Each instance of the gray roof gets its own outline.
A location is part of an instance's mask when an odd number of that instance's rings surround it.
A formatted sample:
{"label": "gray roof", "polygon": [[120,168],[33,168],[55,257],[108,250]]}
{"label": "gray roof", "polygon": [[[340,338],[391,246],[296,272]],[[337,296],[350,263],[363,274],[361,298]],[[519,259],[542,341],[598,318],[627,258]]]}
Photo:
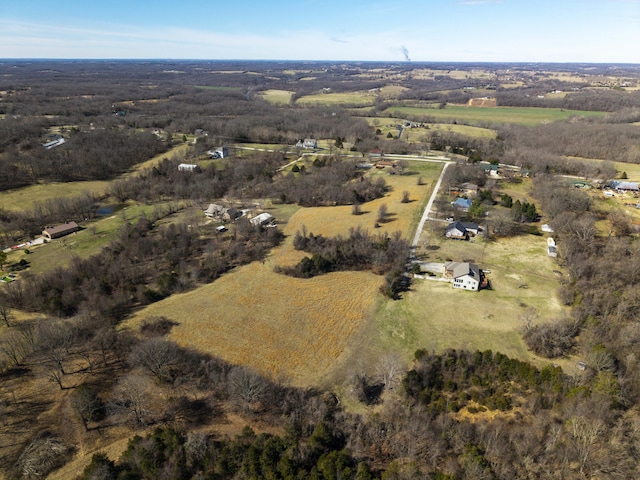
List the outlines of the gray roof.
{"label": "gray roof", "polygon": [[480,272],[479,268],[476,264],[465,262],[460,262],[454,267],[453,272],[453,279],[458,278],[467,275],[471,276],[479,282],[480,280]]}

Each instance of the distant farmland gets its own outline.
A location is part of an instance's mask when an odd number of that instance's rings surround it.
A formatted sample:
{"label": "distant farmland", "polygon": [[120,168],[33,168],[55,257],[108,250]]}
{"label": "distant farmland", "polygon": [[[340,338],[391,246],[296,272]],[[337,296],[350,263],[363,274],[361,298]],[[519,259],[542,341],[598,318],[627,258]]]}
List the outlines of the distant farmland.
{"label": "distant farmland", "polygon": [[511,123],[525,125],[534,125],[564,120],[573,116],[604,116],[605,112],[581,111],[552,108],[517,107],[474,107],[455,105],[450,105],[443,109],[420,107],[391,107],[383,112],[387,115],[391,115],[417,119],[422,117],[433,118],[437,120],[457,120],[472,124]]}

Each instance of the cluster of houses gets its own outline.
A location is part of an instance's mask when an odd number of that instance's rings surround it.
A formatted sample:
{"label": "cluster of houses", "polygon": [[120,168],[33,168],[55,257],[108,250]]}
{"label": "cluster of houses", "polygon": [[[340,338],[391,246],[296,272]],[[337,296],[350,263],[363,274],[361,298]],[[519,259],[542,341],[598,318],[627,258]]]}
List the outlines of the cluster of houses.
{"label": "cluster of houses", "polygon": [[[249,218],[250,225],[257,226],[276,226],[275,219],[270,213],[264,212],[255,216],[251,216],[252,209],[237,209],[233,207],[226,207],[222,205],[211,203],[204,212],[205,216],[214,220],[224,222],[232,222],[244,217]],[[225,231],[221,229],[218,231]]]}
{"label": "cluster of houses", "polygon": [[459,197],[454,201],[450,204],[455,208],[457,208],[464,212],[467,212],[471,206],[472,202],[472,198],[476,197],[479,190],[479,186],[473,183],[467,182],[461,184],[456,187],[451,187],[448,192]]}

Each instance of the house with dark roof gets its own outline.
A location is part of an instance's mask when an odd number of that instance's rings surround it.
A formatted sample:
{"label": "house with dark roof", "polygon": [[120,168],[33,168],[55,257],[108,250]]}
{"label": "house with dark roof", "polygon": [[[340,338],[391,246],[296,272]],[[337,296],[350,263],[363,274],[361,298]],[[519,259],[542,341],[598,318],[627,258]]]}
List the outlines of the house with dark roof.
{"label": "house with dark roof", "polygon": [[62,237],[77,231],[81,228],[77,224],[77,223],[72,221],[67,223],[47,228],[43,230],[42,234],[46,239],[50,240],[56,238]]}
{"label": "house with dark roof", "polygon": [[495,164],[488,164],[482,163],[481,162],[480,167],[483,171],[484,174],[489,176],[493,176],[495,177],[499,175],[499,166]]}
{"label": "house with dark roof", "polygon": [[450,239],[467,240],[469,237],[478,235],[478,233],[482,230],[479,225],[473,222],[465,222],[458,221],[450,223],[446,228],[445,237]]}

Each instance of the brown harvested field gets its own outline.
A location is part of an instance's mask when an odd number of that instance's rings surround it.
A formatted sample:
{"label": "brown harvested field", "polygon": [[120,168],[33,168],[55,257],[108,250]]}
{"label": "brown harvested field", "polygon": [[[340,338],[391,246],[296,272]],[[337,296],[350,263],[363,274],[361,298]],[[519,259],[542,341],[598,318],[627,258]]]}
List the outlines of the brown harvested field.
{"label": "brown harvested field", "polygon": [[249,264],[213,283],[184,294],[176,295],[148,307],[137,315],[134,321],[152,315],[164,315],[180,324],[172,329],[171,338],[179,343],[222,358],[232,363],[247,365],[270,377],[281,379],[294,385],[315,384],[337,361],[351,338],[372,315],[374,302],[381,278],[371,273],[361,272],[338,272],[306,280],[294,278],[274,273],[272,262],[262,264]]}
{"label": "brown harvested field", "polygon": [[[330,236],[341,234],[347,236],[350,227],[360,224],[371,232],[402,230],[408,238],[410,226],[418,222],[420,202],[429,195],[442,166],[438,164],[419,165],[426,185],[417,185],[417,176],[385,176],[393,189],[386,197],[363,205],[364,215],[352,216],[351,206],[307,208],[299,209],[283,227],[287,238],[283,245],[275,249],[266,260],[241,267],[210,284],[184,294],[174,295],[137,313],[126,325],[134,328],[146,316],[163,315],[177,322],[170,337],[179,343],[220,357],[230,362],[248,365],[262,373],[298,385],[317,385],[330,380],[332,373],[346,358],[346,352],[351,344],[360,342],[360,335],[373,318],[383,277],[367,272],[337,272],[309,279],[298,279],[275,273],[274,266],[295,264],[304,254],[292,248],[293,235],[305,225],[308,232]],[[383,203],[387,204],[389,212],[394,214],[392,221],[374,230],[378,207]],[[409,191],[412,202],[404,204],[400,202],[404,190]]]}

